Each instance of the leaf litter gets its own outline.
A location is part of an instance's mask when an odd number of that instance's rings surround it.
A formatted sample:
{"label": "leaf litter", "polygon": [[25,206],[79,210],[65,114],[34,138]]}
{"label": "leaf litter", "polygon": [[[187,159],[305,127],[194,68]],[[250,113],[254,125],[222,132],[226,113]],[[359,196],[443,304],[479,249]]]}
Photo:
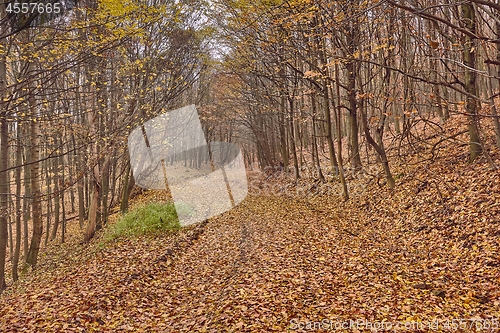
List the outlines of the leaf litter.
{"label": "leaf litter", "polygon": [[[425,165],[395,164],[394,168],[403,172],[393,192],[371,180],[363,193],[344,203],[337,195],[295,195],[290,192],[250,194],[238,207],[210,220],[175,233],[119,240],[102,247],[97,238],[89,246],[75,243],[58,252],[56,257],[45,256],[38,271],[23,278],[1,296],[0,325],[2,332],[279,332],[293,331],[291,323],[354,320],[401,322],[462,319],[477,320],[500,318],[500,181],[498,173],[485,163],[460,163],[459,151],[450,146],[444,156]],[[163,195],[157,192],[146,192],[135,201],[147,201]],[[455,330],[465,332],[480,331],[477,327]],[[294,187],[293,183],[282,180],[283,188]],[[435,331],[451,331],[440,325]],[[358,331],[371,331],[361,327]]]}

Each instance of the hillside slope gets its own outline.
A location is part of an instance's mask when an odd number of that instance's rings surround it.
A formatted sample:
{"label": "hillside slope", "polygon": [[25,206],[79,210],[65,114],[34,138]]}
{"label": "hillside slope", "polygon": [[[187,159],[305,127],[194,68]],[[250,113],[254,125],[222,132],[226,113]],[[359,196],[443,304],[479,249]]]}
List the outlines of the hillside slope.
{"label": "hillside slope", "polygon": [[[312,328],[335,329],[348,322],[360,331],[369,331],[369,325],[401,325],[410,325],[411,331],[488,331],[487,326],[494,328],[500,315],[500,180],[497,172],[486,163],[467,164],[463,157],[466,147],[457,148],[450,143],[442,148],[439,159],[413,165],[393,163],[398,178],[396,190],[392,191],[373,180],[347,202],[342,202],[338,196],[316,194],[322,191],[301,192],[296,196],[292,183],[285,179],[278,180],[271,194],[263,190],[250,195],[239,207],[203,224],[173,234],[118,241],[101,248],[98,238],[88,246],[76,245],[64,247],[68,259],[21,281],[1,297],[0,330],[8,332],[261,332],[308,331]],[[158,193],[149,193],[140,200],[157,200]],[[48,268],[47,258],[42,258],[42,267]],[[318,185],[321,190],[334,183]]]}

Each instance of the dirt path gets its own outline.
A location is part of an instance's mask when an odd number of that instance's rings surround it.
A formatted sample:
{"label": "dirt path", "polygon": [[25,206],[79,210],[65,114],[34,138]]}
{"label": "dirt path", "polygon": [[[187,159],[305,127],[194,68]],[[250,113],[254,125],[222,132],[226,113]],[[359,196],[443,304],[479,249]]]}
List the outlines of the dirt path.
{"label": "dirt path", "polygon": [[[480,284],[484,289],[498,287],[498,270],[484,274],[477,282],[461,271],[470,268],[447,244],[424,244],[427,257],[417,247],[421,233],[406,232],[408,226],[380,224],[361,219],[357,226],[338,219],[328,206],[285,197],[249,197],[235,209],[209,221],[198,238],[171,255],[165,256],[175,239],[171,236],[120,242],[82,258],[78,264],[63,265],[51,275],[46,275],[31,286],[21,285],[16,292],[1,297],[0,331],[63,332],[282,332],[301,327],[306,331],[320,327],[333,329],[335,325],[347,325],[349,320],[380,325],[381,321],[409,323],[436,319],[496,317],[499,309],[497,298],[480,299],[470,293]],[[445,251],[440,258],[431,258],[434,251]],[[365,331],[364,323],[353,326],[350,327]],[[443,320],[439,328],[445,329]],[[443,331],[425,329],[421,331]]]}

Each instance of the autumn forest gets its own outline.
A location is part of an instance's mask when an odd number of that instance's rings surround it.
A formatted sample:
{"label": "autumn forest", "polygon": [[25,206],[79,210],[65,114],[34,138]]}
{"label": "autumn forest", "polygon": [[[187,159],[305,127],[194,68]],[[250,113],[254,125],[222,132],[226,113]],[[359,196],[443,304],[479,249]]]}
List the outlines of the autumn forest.
{"label": "autumn forest", "polygon": [[[0,3],[0,332],[297,332],[314,331],[371,332],[492,332],[500,330],[500,103],[500,1],[374,0],[174,0],[52,0],[42,1],[14,0]],[[192,149],[157,164],[165,178],[160,189],[143,185],[129,140],[135,128],[151,150],[144,123],[189,105],[195,106],[206,142],[234,143],[239,146],[248,190],[238,201],[231,192],[227,168],[214,166],[212,150]],[[232,207],[186,227],[180,214],[195,215],[195,206],[179,205],[171,182],[175,169],[184,178],[222,170]],[[214,201],[218,197],[205,188],[183,188]]]}

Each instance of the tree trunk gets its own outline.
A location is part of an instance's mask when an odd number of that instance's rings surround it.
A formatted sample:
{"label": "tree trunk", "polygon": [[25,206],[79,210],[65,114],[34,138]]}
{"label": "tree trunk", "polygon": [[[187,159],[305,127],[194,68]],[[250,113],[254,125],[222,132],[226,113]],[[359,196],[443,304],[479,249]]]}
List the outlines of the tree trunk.
{"label": "tree trunk", "polygon": [[22,124],[18,123],[17,132],[16,165],[17,167],[15,171],[16,193],[15,205],[16,213],[15,215],[16,217],[15,223],[16,227],[16,241],[12,263],[12,277],[14,282],[18,280],[18,269],[20,256],[21,240],[21,227],[22,229],[21,220],[21,190],[22,186],[21,179],[22,151],[22,132],[21,125]]}
{"label": "tree trunk", "polygon": [[131,177],[133,179],[132,171],[130,166],[130,162],[131,161],[127,160],[127,164],[125,178],[123,188],[123,192],[120,206],[120,210],[122,214],[126,213],[128,209],[128,202],[130,193],[129,188],[129,182],[131,181]]}
{"label": "tree trunk", "polygon": [[284,95],[283,97],[284,92],[283,91],[280,100],[280,110],[278,116],[278,124],[280,136],[280,150],[282,161],[284,166],[284,170],[287,174],[289,166],[289,153],[288,142],[285,127],[285,109],[286,111],[285,103],[286,100]]}
{"label": "tree trunk", "polygon": [[354,61],[350,61],[347,65],[348,77],[348,92],[349,108],[349,129],[351,152],[351,165],[354,170],[360,169],[362,165],[361,162],[359,149],[357,113],[356,84],[356,70],[355,66]]}
{"label": "tree trunk", "polygon": [[[331,170],[334,175],[338,175],[338,166],[333,139],[333,131],[331,117],[330,99],[328,86],[326,78],[323,78],[322,83],[324,102],[324,115],[326,123],[325,134],[325,138],[327,142],[328,147]],[[323,37],[320,37],[320,31],[316,28],[315,41],[315,45],[318,49],[320,65],[324,72],[325,77],[329,76],[327,64],[327,58],[325,52],[326,45]],[[318,25],[318,21],[315,16],[313,23],[317,27]]]}
{"label": "tree trunk", "polygon": [[[480,107],[479,102],[476,97],[466,96],[466,111],[468,115],[469,143],[469,149],[470,153],[469,157],[469,161],[472,162],[482,153],[482,148],[479,135],[478,126],[479,122],[478,111]],[[474,96],[477,96],[477,75],[475,70],[476,66],[476,58],[475,54],[477,51],[475,40],[468,35],[464,35],[463,48],[463,57],[465,76],[465,88],[466,92]],[[469,31],[475,34],[476,32],[476,23],[475,10],[473,4],[469,1],[468,1],[461,5],[463,24]]]}
{"label": "tree trunk", "polygon": [[[66,217],[65,200],[64,189],[61,193],[61,201],[62,213],[61,239],[61,243],[64,243],[65,241],[66,229]],[[63,171],[63,177],[62,177],[64,180],[64,168]],[[62,187],[62,183],[61,186],[59,187]]]}
{"label": "tree trunk", "polygon": [[290,136],[289,134],[290,142],[290,148],[292,152],[292,156],[294,165],[294,175],[295,179],[296,179],[300,178],[300,174],[299,169],[297,153],[296,148],[296,134],[294,131],[295,127],[294,120],[294,105],[293,98],[289,98],[290,112],[289,122],[289,126]]}
{"label": "tree trunk", "polygon": [[92,196],[90,200],[89,214],[89,218],[84,239],[85,242],[89,242],[95,234],[97,223],[99,217],[98,210],[99,202],[100,202],[99,198],[100,192],[99,185],[96,181],[92,181]]}
{"label": "tree trunk", "polygon": [[39,128],[38,121],[35,120],[37,116],[35,103],[33,95],[30,98],[30,107],[32,116],[34,119],[30,123],[30,139],[31,143],[30,150],[32,164],[30,168],[30,181],[32,197],[32,210],[33,232],[28,257],[26,263],[33,268],[36,268],[37,261],[42,237],[43,229],[41,199],[40,186],[39,182],[40,178],[40,165],[39,136]]}
{"label": "tree trunk", "polygon": [[103,227],[107,223],[109,212],[108,205],[109,191],[110,175],[109,177],[110,169],[111,159],[115,152],[115,149],[111,149],[111,154],[106,156],[103,166],[101,174],[102,184],[102,201],[101,205],[102,209],[101,220]]}
{"label": "tree trunk", "polygon": [[[50,237],[51,241],[55,239],[57,235],[58,230],[60,221],[60,211],[61,203],[60,205],[61,197],[61,188],[60,183],[61,176],[59,173],[59,158],[53,158],[53,172],[54,176],[53,180],[54,184],[54,194],[55,192],[54,201],[54,223]],[[60,144],[56,138],[55,142],[56,146]],[[47,229],[47,234],[49,233],[49,229]]]}
{"label": "tree trunk", "polygon": [[317,171],[318,177],[318,179],[323,180],[324,180],[324,176],[321,169],[319,154],[318,150],[317,137],[317,127],[316,116],[317,112],[316,97],[314,91],[311,95],[312,115],[312,157],[313,167],[315,167]]}
{"label": "tree trunk", "polygon": [[[5,95],[7,83],[6,53],[0,53],[0,137],[0,293],[6,288],[5,279],[5,264],[7,241],[7,217],[9,197],[10,190],[8,182],[8,173],[6,170],[8,167],[9,154],[8,137],[8,126],[6,105],[3,101]],[[0,16],[5,18],[5,4],[0,4]],[[0,27],[0,34],[4,34],[4,28]],[[4,43],[1,43],[2,46],[6,49]]]}
{"label": "tree trunk", "polygon": [[381,145],[378,145],[370,134],[368,125],[367,120],[366,114],[362,109],[361,116],[363,124],[365,136],[369,144],[372,145],[380,157],[381,161],[389,188],[393,189],[395,186],[395,181],[390,170],[388,161],[383,143],[381,141]]}
{"label": "tree trunk", "polygon": [[[75,163],[77,175],[77,183],[78,205],[78,218],[80,230],[84,229],[84,222],[86,213],[85,206],[84,186],[85,187],[83,172],[83,164],[81,156],[82,152],[78,152],[75,157]],[[76,141],[73,133],[72,138],[73,147],[76,149]]]}
{"label": "tree trunk", "polygon": [[340,89],[339,80],[339,73],[338,64],[335,64],[335,77],[336,83],[337,105],[337,117],[336,121],[337,127],[337,145],[338,157],[339,173],[342,189],[342,195],[345,201],[349,199],[349,195],[343,168],[342,143],[342,137],[341,124],[342,120],[341,103]]}
{"label": "tree trunk", "polygon": [[[497,147],[500,149],[500,122],[498,114],[495,106],[494,97],[492,97],[492,108],[494,119],[495,130]],[[497,68],[497,76],[499,85],[500,87],[500,43],[499,43],[497,44],[496,45],[496,50],[497,52],[496,59],[498,63]],[[497,21],[496,22],[496,32],[497,36],[500,36],[500,12],[497,11],[495,16]],[[493,85],[492,81],[490,77],[490,85]],[[493,91],[491,91],[491,95],[493,95]],[[490,66],[488,66],[488,69],[490,69]]]}
{"label": "tree trunk", "polygon": [[[30,207],[32,202],[30,181],[31,177],[31,156],[29,153],[27,148],[23,148],[24,156],[25,154],[23,171],[24,175],[23,185],[24,185],[23,215],[23,245],[24,263],[26,263],[28,259],[29,249],[29,230],[28,226],[31,215]],[[28,129],[24,130],[23,128],[23,135],[28,136]],[[29,139],[26,139],[25,144],[27,147],[29,144]]]}
{"label": "tree trunk", "polygon": [[[354,59],[349,59],[346,66],[348,81],[347,92],[349,104],[349,126],[351,153],[351,165],[354,170],[360,169],[362,165],[360,157],[358,133],[357,106],[356,85],[356,79],[358,72],[357,68],[359,63]],[[349,25],[349,29],[347,35],[347,45],[349,52],[349,57],[352,57],[353,54],[358,51],[358,44],[360,36],[358,22],[351,22]]]}
{"label": "tree trunk", "polygon": [[[6,289],[5,276],[5,265],[8,236],[7,220],[9,197],[8,171],[5,170],[8,168],[9,153],[8,140],[8,122],[6,118],[6,111],[0,112],[0,293]],[[5,58],[0,59],[0,85],[5,87]]]}
{"label": "tree trunk", "polygon": [[[46,228],[47,232],[45,234],[45,245],[47,245],[49,240],[49,232],[51,225],[52,202],[51,197],[51,187],[52,181],[51,170],[50,166],[52,161],[49,159],[43,162],[45,173],[45,182],[47,190],[47,194],[48,198],[46,202],[47,211],[46,220]],[[47,156],[49,148],[47,143],[45,146],[45,152],[46,156]]]}

